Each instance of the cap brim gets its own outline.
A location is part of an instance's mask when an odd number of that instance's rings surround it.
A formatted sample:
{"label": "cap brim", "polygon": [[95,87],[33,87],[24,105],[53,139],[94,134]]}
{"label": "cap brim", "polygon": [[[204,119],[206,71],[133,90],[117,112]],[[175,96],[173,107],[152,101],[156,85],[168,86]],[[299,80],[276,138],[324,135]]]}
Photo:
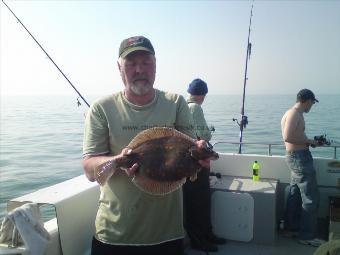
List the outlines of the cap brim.
{"label": "cap brim", "polygon": [[145,47],[137,46],[139,47],[134,47],[130,48],[123,52],[120,56],[122,58],[124,58],[133,52],[138,51],[145,51],[153,54],[153,52],[149,49]]}
{"label": "cap brim", "polygon": [[319,99],[318,101],[315,97],[314,100],[314,101],[318,103],[319,101]]}

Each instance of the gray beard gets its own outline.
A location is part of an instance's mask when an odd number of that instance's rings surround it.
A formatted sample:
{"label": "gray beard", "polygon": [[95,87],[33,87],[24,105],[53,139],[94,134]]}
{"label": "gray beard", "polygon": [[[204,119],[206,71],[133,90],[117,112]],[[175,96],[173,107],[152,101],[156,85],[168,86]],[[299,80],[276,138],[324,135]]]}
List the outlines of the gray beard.
{"label": "gray beard", "polygon": [[132,84],[131,87],[130,87],[133,92],[137,95],[141,96],[146,94],[151,90],[152,86],[146,85],[148,86],[140,86]]}

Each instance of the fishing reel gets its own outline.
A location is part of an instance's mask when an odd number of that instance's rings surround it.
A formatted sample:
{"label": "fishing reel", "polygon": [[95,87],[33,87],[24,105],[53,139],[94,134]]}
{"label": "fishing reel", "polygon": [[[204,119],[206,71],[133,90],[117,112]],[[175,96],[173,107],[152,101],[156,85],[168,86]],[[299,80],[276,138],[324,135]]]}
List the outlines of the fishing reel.
{"label": "fishing reel", "polygon": [[[331,143],[331,141],[330,140],[326,138],[326,134],[323,135],[315,136],[314,137],[314,141],[316,141],[318,145],[330,145]],[[316,147],[313,143],[311,146],[311,147],[315,148]]]}
{"label": "fishing reel", "polygon": [[246,128],[246,127],[248,123],[248,117],[244,115],[242,115],[242,118],[240,122],[239,123],[238,119],[235,118],[231,119],[235,122],[236,121],[240,128],[242,125],[242,128]]}

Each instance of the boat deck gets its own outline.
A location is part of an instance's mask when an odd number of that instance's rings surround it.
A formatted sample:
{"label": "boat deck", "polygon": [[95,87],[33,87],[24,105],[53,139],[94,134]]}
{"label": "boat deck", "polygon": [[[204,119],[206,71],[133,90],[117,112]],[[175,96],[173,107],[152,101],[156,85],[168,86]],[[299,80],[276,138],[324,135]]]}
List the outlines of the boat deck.
{"label": "boat deck", "polygon": [[[246,242],[232,241],[228,241],[227,244],[219,246],[219,252],[211,252],[208,254],[221,255],[313,255],[313,254],[317,248],[311,246],[300,244],[296,238],[289,238],[278,236],[276,243],[272,245],[265,245],[257,244]],[[188,255],[199,255],[206,254],[205,252],[191,249],[192,248],[187,248],[185,252]]]}

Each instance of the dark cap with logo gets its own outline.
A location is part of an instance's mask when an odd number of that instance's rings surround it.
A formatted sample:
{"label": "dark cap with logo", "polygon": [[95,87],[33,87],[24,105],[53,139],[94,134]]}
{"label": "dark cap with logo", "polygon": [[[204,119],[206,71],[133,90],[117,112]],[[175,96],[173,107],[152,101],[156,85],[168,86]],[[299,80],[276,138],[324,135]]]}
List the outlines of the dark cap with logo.
{"label": "dark cap with logo", "polygon": [[200,79],[194,79],[189,85],[187,92],[191,94],[192,95],[206,95],[208,92],[208,88],[206,82]]}
{"label": "dark cap with logo", "polygon": [[301,101],[304,102],[308,100],[311,100],[315,102],[319,102],[315,97],[314,93],[311,90],[307,89],[303,89],[299,91],[297,95],[297,101]]}
{"label": "dark cap with logo", "polygon": [[150,40],[143,36],[135,36],[123,40],[120,45],[119,52],[119,57],[124,58],[129,54],[135,51],[145,51],[149,52],[154,55],[155,55],[155,52]]}

